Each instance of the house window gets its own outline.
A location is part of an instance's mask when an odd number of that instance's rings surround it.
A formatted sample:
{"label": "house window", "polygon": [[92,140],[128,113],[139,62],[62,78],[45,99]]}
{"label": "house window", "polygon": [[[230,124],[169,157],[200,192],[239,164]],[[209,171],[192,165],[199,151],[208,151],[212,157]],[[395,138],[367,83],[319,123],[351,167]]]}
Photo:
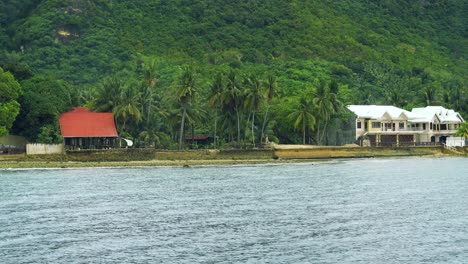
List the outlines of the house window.
{"label": "house window", "polygon": [[440,126],[440,130],[447,130],[447,125],[445,124],[441,124]]}
{"label": "house window", "polygon": [[431,121],[430,126],[430,130],[433,130],[433,123]]}
{"label": "house window", "polygon": [[361,127],[361,121],[358,121],[357,124],[357,128],[360,129],[361,129],[362,125]]}
{"label": "house window", "polygon": [[423,130],[426,130],[426,124],[424,122],[423,126]]}
{"label": "house window", "polygon": [[372,122],[372,128],[380,128],[381,126],[381,122]]}
{"label": "house window", "polygon": [[399,124],[399,129],[404,129],[404,124],[405,123],[401,122]]}

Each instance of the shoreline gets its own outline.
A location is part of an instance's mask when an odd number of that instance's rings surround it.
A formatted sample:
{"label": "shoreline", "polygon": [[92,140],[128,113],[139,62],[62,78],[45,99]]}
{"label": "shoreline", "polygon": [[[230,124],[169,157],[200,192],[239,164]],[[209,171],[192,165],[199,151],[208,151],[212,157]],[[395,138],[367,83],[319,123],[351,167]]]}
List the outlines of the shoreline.
{"label": "shoreline", "polygon": [[75,162],[71,161],[63,162],[43,162],[45,161],[33,162],[26,161],[20,162],[0,162],[0,170],[9,169],[45,169],[52,168],[56,169],[81,168],[120,168],[143,167],[184,167],[207,166],[222,166],[245,165],[259,165],[264,164],[279,165],[284,164],[313,162],[326,161],[324,160],[309,160],[304,159],[300,160],[176,160],[172,161],[166,160],[136,161],[123,161],[117,162],[113,161],[97,162]]}
{"label": "shoreline", "polygon": [[0,161],[0,170],[19,169],[61,169],[84,168],[126,168],[149,167],[184,167],[215,166],[255,165],[276,165],[289,164],[312,163],[327,162],[334,161],[372,159],[378,158],[383,159],[387,158],[436,157],[454,157],[454,155],[440,154],[436,154],[432,155],[421,155],[403,156],[399,155],[393,156],[361,157],[321,158],[293,159],[268,159],[224,160],[159,160],[137,161],[114,161],[92,162],[68,161],[63,162],[59,161]]}
{"label": "shoreline", "polygon": [[447,157],[451,156],[468,157],[468,152],[466,147],[458,150],[461,152],[453,152],[440,148],[415,147],[411,148],[373,148],[351,147],[319,147],[287,146],[282,148],[255,150],[197,150],[175,151],[147,149],[135,149],[101,150],[70,152],[60,155],[28,155],[22,154],[0,155],[0,169],[22,169],[45,168],[72,168],[135,167],[169,167],[213,166],[234,165],[245,165],[268,164],[276,165],[296,163],[318,162],[338,160],[384,158],[425,157]]}

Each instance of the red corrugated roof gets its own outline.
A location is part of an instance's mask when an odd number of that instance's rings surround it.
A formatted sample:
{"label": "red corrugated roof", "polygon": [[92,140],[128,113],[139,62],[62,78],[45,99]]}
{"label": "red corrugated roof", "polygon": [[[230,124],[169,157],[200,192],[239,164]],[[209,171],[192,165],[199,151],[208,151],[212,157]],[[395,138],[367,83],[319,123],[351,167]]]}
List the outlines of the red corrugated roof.
{"label": "red corrugated roof", "polygon": [[91,112],[86,108],[75,108],[71,111],[66,113],[61,114],[59,121],[62,137],[66,138],[67,137],[118,137],[117,131],[115,125],[114,118],[112,113],[99,113]]}

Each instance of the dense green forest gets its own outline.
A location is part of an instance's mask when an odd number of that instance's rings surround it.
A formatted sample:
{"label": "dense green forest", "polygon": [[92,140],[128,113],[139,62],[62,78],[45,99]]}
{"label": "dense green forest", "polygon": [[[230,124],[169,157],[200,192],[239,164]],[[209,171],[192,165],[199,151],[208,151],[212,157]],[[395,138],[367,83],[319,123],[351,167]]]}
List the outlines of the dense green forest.
{"label": "dense green forest", "polygon": [[136,140],[138,145],[171,148],[181,147],[185,135],[216,135],[216,145],[254,146],[268,135],[269,139],[286,143],[339,144],[327,137],[331,129],[340,129],[340,120],[348,118],[344,106],[348,104],[390,104],[408,109],[419,106],[440,105],[457,110],[468,119],[468,2],[464,0],[357,0],[353,1],[257,0],[216,1],[212,0],[189,1],[185,0],[7,0],[0,3],[0,77],[12,83],[19,83],[17,95],[10,96],[9,105],[20,105],[19,112],[0,101],[0,113],[10,111],[17,120],[0,125],[2,131],[25,136],[31,141],[46,142],[60,141],[57,120],[59,114],[75,106],[87,106],[97,111],[112,111],[116,117],[120,134]]}

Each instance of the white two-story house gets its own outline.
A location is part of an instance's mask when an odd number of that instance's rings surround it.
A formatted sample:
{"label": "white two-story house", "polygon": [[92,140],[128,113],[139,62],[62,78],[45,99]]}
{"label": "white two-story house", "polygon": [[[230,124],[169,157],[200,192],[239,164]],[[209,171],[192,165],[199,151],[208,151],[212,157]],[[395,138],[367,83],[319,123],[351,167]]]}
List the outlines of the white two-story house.
{"label": "white two-story house", "polygon": [[402,145],[429,144],[444,143],[447,137],[453,136],[460,124],[464,121],[460,114],[452,110],[446,109],[440,106],[430,106],[423,108],[414,108],[411,112],[393,106],[371,105],[351,105],[347,108],[356,115],[356,140],[363,145],[383,146]]}
{"label": "white two-story house", "polygon": [[438,142],[445,143],[447,137],[453,136],[456,132],[460,125],[464,120],[461,115],[453,110],[445,108],[441,106],[429,106],[422,108],[413,108],[411,112],[413,115],[411,122],[413,130],[419,131],[422,130],[423,132],[420,137],[420,142]]}

